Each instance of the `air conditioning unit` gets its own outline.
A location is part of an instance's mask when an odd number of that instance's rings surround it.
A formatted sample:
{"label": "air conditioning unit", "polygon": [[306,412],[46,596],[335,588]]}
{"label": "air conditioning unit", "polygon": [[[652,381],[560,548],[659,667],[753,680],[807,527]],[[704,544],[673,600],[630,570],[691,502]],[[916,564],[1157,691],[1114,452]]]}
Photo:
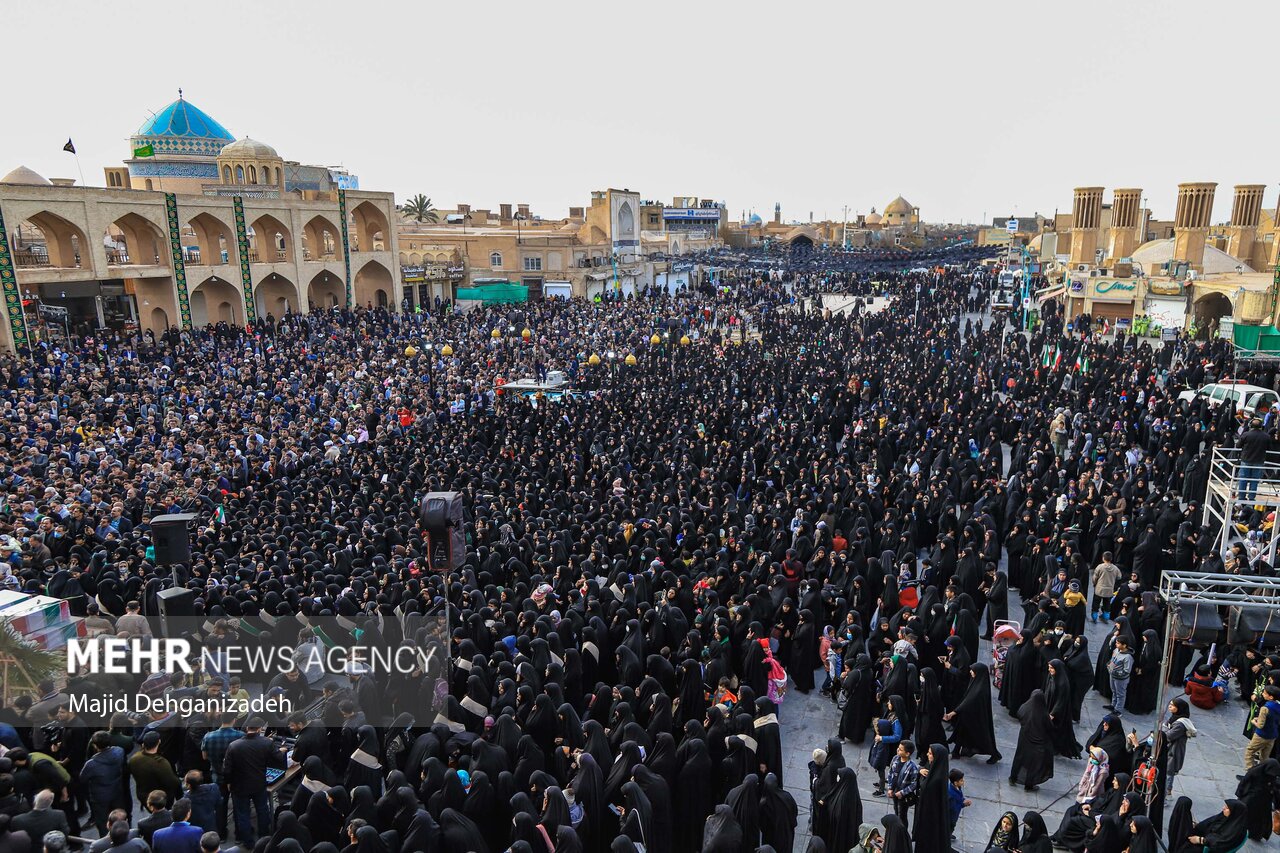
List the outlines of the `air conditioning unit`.
{"label": "air conditioning unit", "polygon": [[1098,268],[1090,272],[1090,276],[1094,278],[1103,277],[1110,277],[1110,270],[1107,268]]}
{"label": "air conditioning unit", "polygon": [[1088,264],[1080,263],[1075,266],[1075,272],[1083,273],[1088,272],[1089,268]]}

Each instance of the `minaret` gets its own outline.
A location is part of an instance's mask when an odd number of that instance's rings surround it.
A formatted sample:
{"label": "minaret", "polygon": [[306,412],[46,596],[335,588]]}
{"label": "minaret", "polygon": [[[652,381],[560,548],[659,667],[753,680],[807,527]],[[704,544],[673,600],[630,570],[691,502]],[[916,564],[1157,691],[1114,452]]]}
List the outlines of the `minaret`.
{"label": "minaret", "polygon": [[1175,260],[1184,261],[1195,270],[1202,270],[1205,245],[1211,218],[1216,182],[1192,182],[1178,184],[1178,198],[1175,216],[1175,242],[1173,256]]}
{"label": "minaret", "polygon": [[1139,188],[1115,189],[1113,194],[1112,217],[1110,232],[1110,245],[1106,256],[1114,261],[1131,256],[1134,250],[1140,243],[1138,232],[1140,221],[1141,195],[1143,191]]}
{"label": "minaret", "polygon": [[1227,252],[1247,265],[1252,265],[1252,258],[1266,185],[1236,185],[1231,220]]}
{"label": "minaret", "polygon": [[1096,264],[1095,252],[1097,248],[1100,233],[1103,187],[1079,187],[1074,190],[1074,196],[1070,260],[1070,264]]}
{"label": "minaret", "polygon": [[777,225],[781,225],[781,213],[780,202],[776,202],[775,207],[773,219],[773,223]]}

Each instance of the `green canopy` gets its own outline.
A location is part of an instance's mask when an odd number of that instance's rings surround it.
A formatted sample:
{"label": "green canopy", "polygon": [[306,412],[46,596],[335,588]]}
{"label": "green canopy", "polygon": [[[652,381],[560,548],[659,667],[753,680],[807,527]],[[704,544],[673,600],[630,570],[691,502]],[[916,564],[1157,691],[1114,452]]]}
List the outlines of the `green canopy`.
{"label": "green canopy", "polygon": [[460,301],[479,301],[486,305],[502,303],[523,302],[528,299],[528,290],[525,285],[508,282],[488,283],[456,288],[456,298]]}

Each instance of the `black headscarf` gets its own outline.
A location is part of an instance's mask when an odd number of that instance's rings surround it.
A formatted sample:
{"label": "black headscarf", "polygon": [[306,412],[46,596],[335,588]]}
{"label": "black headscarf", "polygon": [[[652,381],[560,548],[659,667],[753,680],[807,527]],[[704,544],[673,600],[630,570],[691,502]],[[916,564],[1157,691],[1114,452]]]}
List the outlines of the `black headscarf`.
{"label": "black headscarf", "polygon": [[950,851],[950,811],[948,787],[949,781],[949,753],[944,744],[936,743],[928,746],[927,760],[927,775],[922,774],[916,808],[912,836],[918,850]]}
{"label": "black headscarf", "polygon": [[716,807],[713,813],[704,823],[701,853],[740,853],[743,849],[743,833],[730,806],[722,803]]}
{"label": "black headscarf", "polygon": [[[859,843],[859,833],[863,812],[856,774],[852,768],[843,766],[838,769],[834,788],[826,797],[825,816],[822,836],[829,850],[848,850]],[[829,754],[828,761],[832,760]]]}
{"label": "black headscarf", "polygon": [[1054,767],[1054,753],[1048,712],[1042,690],[1036,689],[1018,711],[1018,717],[1021,725],[1010,778],[1015,781],[1021,781],[1028,786],[1035,786],[1053,777]]}
{"label": "black headscarf", "polygon": [[441,814],[440,825],[441,853],[491,853],[478,826],[456,809],[447,808]]}
{"label": "black headscarf", "polygon": [[1043,818],[1039,811],[1029,811],[1024,814],[1022,821],[1022,836],[1020,840],[1020,853],[1051,853],[1053,847]]}
{"label": "black headscarf", "polygon": [[1000,753],[996,743],[988,666],[983,663],[974,663],[969,668],[969,683],[960,701],[952,712],[956,715],[951,720],[953,728],[951,741],[956,747],[973,753],[998,757]]}
{"label": "black headscarf", "polygon": [[743,834],[743,845],[749,849],[757,847],[760,842],[760,804],[759,777],[753,773],[745,776],[741,784],[732,789],[726,797],[726,803],[731,808]]}
{"label": "black headscarf", "polygon": [[765,776],[759,802],[760,814],[759,820],[763,844],[771,846],[780,851],[789,851],[793,849],[798,815],[798,807],[793,797],[782,788],[775,774],[770,773]]}
{"label": "black headscarf", "polygon": [[[884,815],[881,820],[884,829],[881,853],[912,853],[911,842],[905,824],[896,814],[889,813]],[[828,849],[834,849],[847,850],[851,848],[831,848],[828,843]]]}

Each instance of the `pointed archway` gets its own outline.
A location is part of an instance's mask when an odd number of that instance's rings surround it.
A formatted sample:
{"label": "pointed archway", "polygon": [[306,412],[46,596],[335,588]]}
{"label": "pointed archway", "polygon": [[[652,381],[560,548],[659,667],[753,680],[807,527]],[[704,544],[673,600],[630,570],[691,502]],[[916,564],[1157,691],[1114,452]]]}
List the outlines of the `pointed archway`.
{"label": "pointed archway", "polygon": [[198,327],[221,322],[236,326],[244,326],[244,303],[242,294],[230,281],[216,276],[211,276],[198,284],[191,290],[190,301],[193,325]]}
{"label": "pointed archway", "polygon": [[308,285],[307,300],[309,310],[320,310],[345,306],[345,284],[341,278],[327,271],[323,271],[314,276]]}
{"label": "pointed archway", "polygon": [[366,307],[395,306],[394,280],[389,270],[378,261],[370,260],[357,272],[354,283],[354,301],[357,306]]}
{"label": "pointed archway", "polygon": [[255,287],[255,303],[259,319],[263,319],[269,315],[277,320],[288,313],[296,313],[300,311],[299,299],[296,288],[290,280],[278,274],[273,273],[261,280]]}

